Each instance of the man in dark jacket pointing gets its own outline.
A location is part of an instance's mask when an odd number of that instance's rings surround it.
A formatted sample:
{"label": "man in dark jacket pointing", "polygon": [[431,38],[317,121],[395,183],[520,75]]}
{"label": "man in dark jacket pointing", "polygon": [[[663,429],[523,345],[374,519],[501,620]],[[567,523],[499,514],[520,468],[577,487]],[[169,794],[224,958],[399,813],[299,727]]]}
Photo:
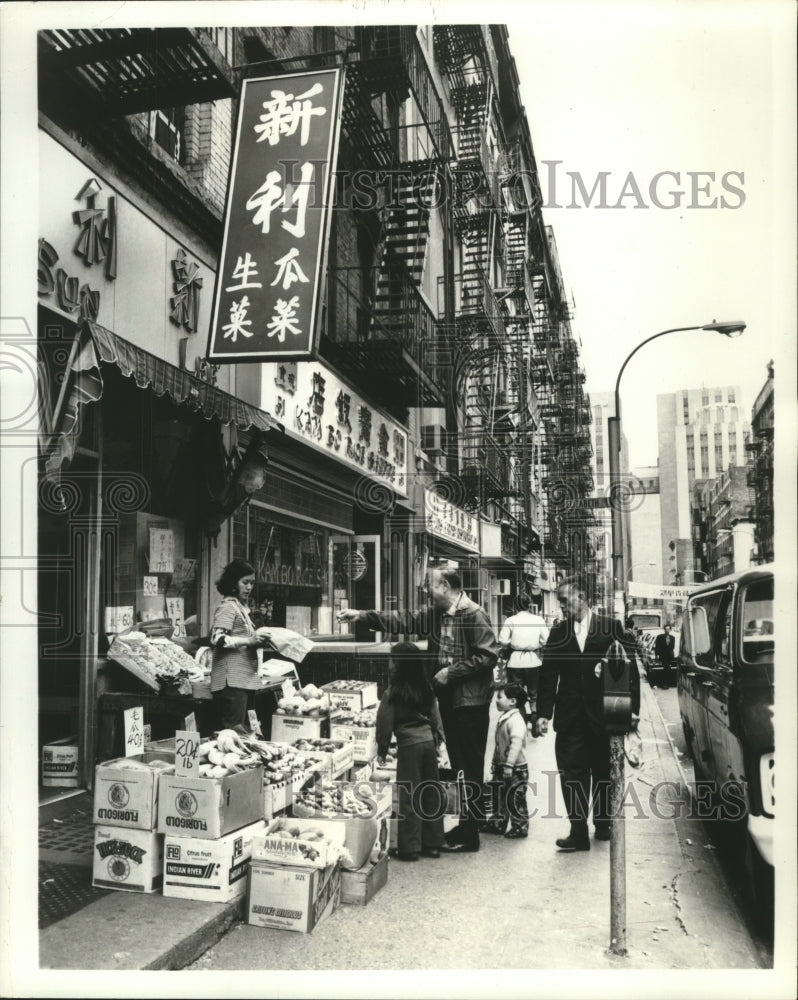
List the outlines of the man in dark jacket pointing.
{"label": "man in dark jacket pointing", "polygon": [[556,735],[555,752],[570,829],[569,835],[555,842],[561,851],[582,851],[591,849],[587,822],[592,800],[596,840],[610,839],[609,778],[609,737],[603,725],[603,660],[614,641],[618,640],[631,661],[630,678],[633,724],[639,715],[640,701],[639,677],[633,642],[617,619],[591,613],[585,581],[576,576],[563,581],[558,588],[558,597],[565,619],[553,626],[542,656],[538,693],[538,734],[546,734],[551,716]]}
{"label": "man in dark jacket pointing", "polygon": [[338,621],[358,622],[375,631],[423,635],[428,638],[428,652],[436,667],[433,683],[439,704],[450,761],[456,771],[462,770],[473,793],[468,802],[468,816],[446,835],[447,846],[443,849],[452,852],[470,852],[479,850],[479,824],[489,721],[489,707],[492,697],[493,669],[498,657],[499,648],[496,636],[485,611],[465,594],[459,574],[455,570],[436,568],[429,571],[427,585],[432,604],[417,611],[362,611],[348,609],[338,613]]}

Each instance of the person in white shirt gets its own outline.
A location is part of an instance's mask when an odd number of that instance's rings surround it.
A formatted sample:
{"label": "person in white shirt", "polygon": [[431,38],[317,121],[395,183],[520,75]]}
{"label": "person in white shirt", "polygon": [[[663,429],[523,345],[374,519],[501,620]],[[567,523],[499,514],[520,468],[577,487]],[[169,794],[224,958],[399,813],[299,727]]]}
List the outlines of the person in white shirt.
{"label": "person in white shirt", "polygon": [[507,618],[499,632],[499,642],[507,654],[507,681],[520,683],[527,692],[527,717],[533,719],[535,715],[539,669],[541,662],[540,654],[549,636],[549,628],[543,618],[531,610],[531,600],[528,594],[520,594],[517,600],[518,613]]}

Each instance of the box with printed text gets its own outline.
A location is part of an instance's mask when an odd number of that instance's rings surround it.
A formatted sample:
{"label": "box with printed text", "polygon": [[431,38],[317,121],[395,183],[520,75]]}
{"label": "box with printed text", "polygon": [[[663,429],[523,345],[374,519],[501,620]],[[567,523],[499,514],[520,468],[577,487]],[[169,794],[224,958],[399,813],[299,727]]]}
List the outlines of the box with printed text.
{"label": "box with printed text", "polygon": [[308,868],[253,860],[248,868],[247,923],[254,926],[278,928],[307,933],[339,907],[341,894],[341,869],[338,863],[322,868]]}
{"label": "box with printed text", "polygon": [[92,883],[93,887],[144,893],[156,893],[162,888],[163,836],[153,831],[101,825],[96,825],[94,829],[94,842],[92,872]]}
{"label": "box with printed text", "polygon": [[42,785],[46,787],[78,787],[79,781],[78,773],[79,753],[78,736],[71,736],[42,746],[41,769],[41,775]]}
{"label": "box with printed text", "polygon": [[213,840],[169,835],[165,837],[163,851],[163,895],[179,898],[225,902],[246,894],[247,872],[251,857],[253,837],[264,832],[265,822],[261,820]]}
{"label": "box with printed text", "polygon": [[153,831],[157,825],[159,777],[162,773],[174,773],[174,753],[167,751],[152,751],[104,762],[96,766],[93,802],[93,822]]}
{"label": "box with printed text", "polygon": [[161,774],[159,781],[158,827],[159,832],[176,836],[215,839],[263,818],[263,766],[259,765],[240,772],[229,774],[220,778],[189,778],[171,774]]}

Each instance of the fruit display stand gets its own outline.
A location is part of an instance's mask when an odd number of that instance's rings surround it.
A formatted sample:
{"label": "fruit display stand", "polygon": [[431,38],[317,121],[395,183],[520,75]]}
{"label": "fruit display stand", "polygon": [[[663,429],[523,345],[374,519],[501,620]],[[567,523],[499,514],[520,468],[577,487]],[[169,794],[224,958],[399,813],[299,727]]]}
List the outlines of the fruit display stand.
{"label": "fruit display stand", "polygon": [[352,742],[336,741],[328,739],[314,739],[310,740],[301,738],[290,744],[299,754],[320,755],[325,758],[326,766],[320,770],[325,779],[332,780],[347,773],[352,767],[354,760],[354,746]]}
{"label": "fruit display stand", "polygon": [[302,688],[296,688],[280,697],[271,719],[271,739],[276,742],[292,743],[301,738],[312,740],[329,737],[329,700],[325,693],[310,683]]}
{"label": "fruit display stand", "polygon": [[339,679],[324,684],[321,689],[328,695],[333,708],[342,708],[357,712],[377,705],[378,699],[378,690],[377,683],[373,681]]}
{"label": "fruit display stand", "polygon": [[330,719],[330,737],[335,740],[351,741],[353,745],[354,762],[365,763],[371,761],[377,754],[376,735],[376,709],[367,709],[357,713],[349,711],[338,712]]}

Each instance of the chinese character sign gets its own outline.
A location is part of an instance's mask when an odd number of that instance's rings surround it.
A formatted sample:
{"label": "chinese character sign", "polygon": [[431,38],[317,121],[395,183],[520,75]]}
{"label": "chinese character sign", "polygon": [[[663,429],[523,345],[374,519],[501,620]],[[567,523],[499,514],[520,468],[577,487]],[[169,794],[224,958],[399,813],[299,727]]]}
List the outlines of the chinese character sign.
{"label": "chinese character sign", "polygon": [[227,201],[224,239],[216,285],[208,358],[215,362],[237,362],[313,356],[328,230],[332,180],[337,149],[342,71],[335,69],[243,81],[235,150]]}

